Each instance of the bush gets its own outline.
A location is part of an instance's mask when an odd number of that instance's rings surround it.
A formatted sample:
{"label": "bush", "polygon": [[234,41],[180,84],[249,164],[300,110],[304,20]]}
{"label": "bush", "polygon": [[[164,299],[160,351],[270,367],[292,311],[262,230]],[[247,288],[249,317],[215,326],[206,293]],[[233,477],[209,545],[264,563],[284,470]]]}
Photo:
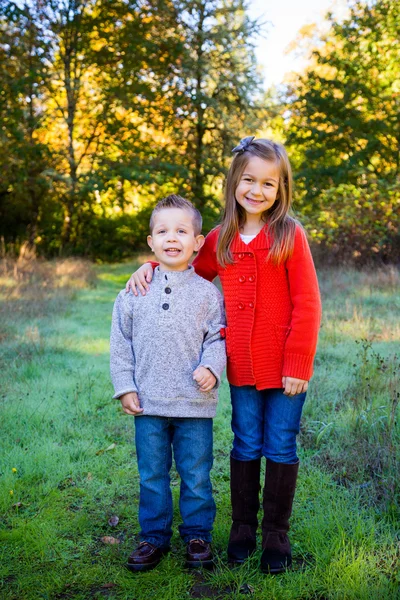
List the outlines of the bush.
{"label": "bush", "polygon": [[373,262],[381,262],[385,263],[398,262],[400,253],[400,236],[399,232],[400,218],[400,181],[390,185],[387,181],[374,181],[363,187],[358,187],[352,184],[343,184],[325,191],[319,197],[321,209],[319,213],[308,217],[303,220],[314,242],[314,253],[317,261],[332,263],[352,263],[364,265]]}

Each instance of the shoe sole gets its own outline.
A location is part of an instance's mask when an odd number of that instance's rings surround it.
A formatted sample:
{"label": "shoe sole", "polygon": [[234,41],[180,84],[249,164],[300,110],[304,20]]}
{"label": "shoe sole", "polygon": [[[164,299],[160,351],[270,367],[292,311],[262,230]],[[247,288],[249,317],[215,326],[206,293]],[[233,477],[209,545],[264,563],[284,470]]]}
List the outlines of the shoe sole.
{"label": "shoe sole", "polygon": [[239,557],[231,555],[228,554],[228,564],[239,565],[243,564],[250,558],[255,554],[255,550],[252,550],[247,556],[239,558]]}
{"label": "shoe sole", "polygon": [[130,571],[135,572],[141,572],[151,570],[158,566],[160,563],[160,561],[156,561],[158,562],[143,565],[137,564],[138,565],[127,563],[126,566]]}
{"label": "shoe sole", "polygon": [[261,566],[260,567],[261,571],[266,574],[275,575],[283,573],[291,569],[292,563],[287,564],[289,565],[282,565],[282,567],[280,567],[272,569]]}
{"label": "shoe sole", "polygon": [[185,563],[185,567],[189,569],[193,569],[202,568],[210,570],[214,568],[215,566],[214,562],[213,560],[210,560],[206,561],[186,561]]}
{"label": "shoe sole", "polygon": [[277,569],[272,569],[274,570],[269,569],[261,568],[261,570],[264,574],[275,575],[283,573],[288,570],[287,568]]}

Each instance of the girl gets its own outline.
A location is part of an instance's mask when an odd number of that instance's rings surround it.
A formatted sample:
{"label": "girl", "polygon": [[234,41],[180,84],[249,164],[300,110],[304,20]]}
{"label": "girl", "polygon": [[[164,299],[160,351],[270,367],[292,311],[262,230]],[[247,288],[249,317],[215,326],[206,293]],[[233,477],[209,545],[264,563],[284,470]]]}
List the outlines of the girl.
{"label": "girl", "polygon": [[[210,281],[219,275],[224,293],[227,319],[226,338],[228,361],[227,374],[231,389],[233,444],[230,461],[231,477],[232,524],[228,548],[229,562],[242,563],[255,550],[258,521],[261,456],[267,458],[263,496],[262,542],[261,570],[268,573],[280,573],[292,564],[291,546],[287,535],[295,490],[299,463],[296,451],[296,437],[299,431],[301,413],[312,372],[321,313],[320,298],[315,270],[305,234],[299,223],[289,214],[292,198],[292,178],[290,164],[284,147],[276,142],[252,137],[245,137],[233,151],[235,155],[228,173],[225,189],[225,209],[221,225],[210,232],[193,263],[197,273]],[[149,290],[153,263],[142,266],[127,283],[137,295],[136,285],[142,294]]]}

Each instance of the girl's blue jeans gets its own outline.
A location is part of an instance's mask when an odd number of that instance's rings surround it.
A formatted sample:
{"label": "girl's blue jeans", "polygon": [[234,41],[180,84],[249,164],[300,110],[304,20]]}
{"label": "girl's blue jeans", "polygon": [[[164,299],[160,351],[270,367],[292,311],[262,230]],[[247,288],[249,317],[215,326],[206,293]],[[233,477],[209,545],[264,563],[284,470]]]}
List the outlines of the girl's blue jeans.
{"label": "girl's blue jeans", "polygon": [[234,435],[233,447],[231,455],[235,459],[241,461],[248,461],[264,457],[278,463],[293,464],[298,462],[296,447],[296,437],[299,432],[301,415],[306,393],[299,394],[293,397],[284,396],[283,389],[272,389],[258,390],[253,386],[231,386],[232,418],[232,428]]}
{"label": "girl's blue jeans", "polygon": [[140,536],[141,541],[146,541],[158,547],[169,547],[172,534],[173,507],[169,473],[172,465],[172,451],[173,451],[176,467],[181,479],[179,507],[183,523],[179,527],[180,535],[186,544],[192,539],[200,538],[206,541],[211,541],[211,532],[215,516],[215,504],[213,499],[210,472],[213,461],[212,447],[213,443],[213,427],[211,418],[174,418],[142,415],[135,418],[135,432],[136,448],[140,481],[139,520],[141,529]]}

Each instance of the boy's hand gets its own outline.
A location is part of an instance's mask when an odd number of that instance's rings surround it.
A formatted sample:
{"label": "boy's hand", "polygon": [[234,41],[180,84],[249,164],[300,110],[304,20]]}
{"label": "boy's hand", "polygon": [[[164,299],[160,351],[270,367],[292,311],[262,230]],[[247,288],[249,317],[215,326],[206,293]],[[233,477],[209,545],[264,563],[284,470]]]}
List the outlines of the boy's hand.
{"label": "boy's hand", "polygon": [[200,366],[193,373],[193,378],[199,385],[200,391],[204,392],[208,392],[213,389],[217,382],[215,377],[210,370],[204,367]]}
{"label": "boy's hand", "polygon": [[121,403],[124,412],[129,415],[137,415],[143,413],[143,408],[140,407],[140,405],[137,393],[133,392],[128,392],[120,397],[119,399]]}
{"label": "boy's hand", "polygon": [[153,269],[150,263],[145,263],[136,271],[132,274],[126,285],[125,291],[128,293],[131,288],[134,295],[138,296],[138,289],[144,297],[151,287],[147,284],[151,282],[153,275]]}
{"label": "boy's hand", "polygon": [[283,377],[282,382],[284,390],[283,394],[292,397],[296,395],[307,391],[308,387],[308,381],[295,378],[291,377]]}

